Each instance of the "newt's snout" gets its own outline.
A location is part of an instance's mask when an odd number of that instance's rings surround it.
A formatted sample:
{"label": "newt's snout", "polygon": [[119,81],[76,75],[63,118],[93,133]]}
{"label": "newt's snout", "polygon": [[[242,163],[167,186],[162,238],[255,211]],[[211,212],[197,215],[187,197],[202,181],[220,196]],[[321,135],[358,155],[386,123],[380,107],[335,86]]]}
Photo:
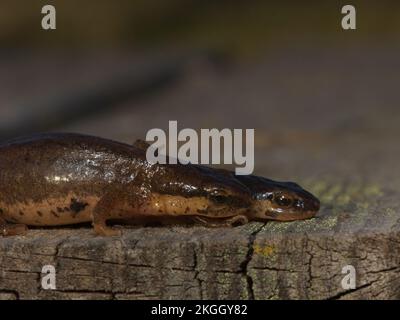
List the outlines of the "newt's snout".
{"label": "newt's snout", "polygon": [[320,202],[317,198],[310,194],[309,193],[309,198],[308,196],[305,202],[305,210],[307,211],[311,211],[318,212],[320,208]]}
{"label": "newt's snout", "polygon": [[295,183],[289,182],[281,182],[275,181],[261,177],[253,176],[237,176],[237,179],[247,186],[251,190],[252,196],[254,200],[248,214],[251,218],[259,220],[271,220],[288,221],[306,219],[314,217],[320,208],[320,202],[316,197]]}

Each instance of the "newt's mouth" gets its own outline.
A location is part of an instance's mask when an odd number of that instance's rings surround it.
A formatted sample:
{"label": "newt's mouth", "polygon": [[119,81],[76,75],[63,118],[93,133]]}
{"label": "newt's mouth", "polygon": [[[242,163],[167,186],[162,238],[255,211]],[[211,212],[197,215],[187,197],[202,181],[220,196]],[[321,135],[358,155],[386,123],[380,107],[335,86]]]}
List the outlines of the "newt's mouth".
{"label": "newt's mouth", "polygon": [[307,219],[313,218],[317,213],[317,211],[304,211],[300,212],[296,211],[290,212],[274,212],[268,211],[266,212],[265,213],[265,219],[269,220],[282,221],[291,221]]}

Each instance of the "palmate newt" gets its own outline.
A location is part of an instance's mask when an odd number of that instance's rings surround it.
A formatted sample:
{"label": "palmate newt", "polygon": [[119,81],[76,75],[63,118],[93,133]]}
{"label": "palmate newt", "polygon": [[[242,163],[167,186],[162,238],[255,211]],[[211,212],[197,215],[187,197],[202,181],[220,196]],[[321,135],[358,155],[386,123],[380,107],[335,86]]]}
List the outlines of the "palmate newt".
{"label": "palmate newt", "polygon": [[95,232],[100,235],[112,236],[120,234],[120,230],[107,226],[108,221],[142,221],[188,218],[208,226],[229,226],[246,223],[251,220],[279,220],[286,221],[313,217],[319,209],[319,201],[314,196],[293,183],[277,182],[257,176],[235,176],[234,172],[191,164],[153,164],[146,161],[146,144],[138,142],[131,145],[92,136],[69,133],[49,133],[11,140],[0,144],[0,235],[6,236],[26,233],[27,226],[58,226],[92,222]]}

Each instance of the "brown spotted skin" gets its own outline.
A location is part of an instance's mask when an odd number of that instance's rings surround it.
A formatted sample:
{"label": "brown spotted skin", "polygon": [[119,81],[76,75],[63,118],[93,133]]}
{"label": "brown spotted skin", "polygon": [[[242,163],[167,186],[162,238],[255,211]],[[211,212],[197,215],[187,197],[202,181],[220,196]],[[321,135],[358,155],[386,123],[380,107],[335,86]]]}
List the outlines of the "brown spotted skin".
{"label": "brown spotted skin", "polygon": [[146,224],[185,221],[195,221],[206,226],[230,226],[246,223],[250,220],[271,220],[287,221],[310,218],[316,215],[319,208],[319,200],[293,182],[279,182],[256,176],[235,176],[233,172],[196,165],[171,165],[151,164],[146,161],[145,154],[148,144],[138,140],[133,146],[96,137],[76,134],[56,133],[38,135],[9,141],[0,145],[0,235],[15,235],[25,233],[26,225],[37,226],[56,226],[88,222],[92,222],[96,233],[102,235],[115,235],[120,233],[106,226],[108,220],[130,223]]}
{"label": "brown spotted skin", "polygon": [[88,222],[93,222],[96,233],[104,235],[114,235],[118,232],[106,226],[107,220],[132,220],[153,217],[202,216],[222,220],[244,214],[250,205],[251,197],[249,189],[238,181],[207,167],[188,165],[172,165],[150,164],[145,160],[145,152],[143,148],[95,137],[77,134],[53,133],[32,136],[9,141],[0,145],[0,235],[11,235],[20,233],[25,230],[25,225],[40,226],[55,226]]}

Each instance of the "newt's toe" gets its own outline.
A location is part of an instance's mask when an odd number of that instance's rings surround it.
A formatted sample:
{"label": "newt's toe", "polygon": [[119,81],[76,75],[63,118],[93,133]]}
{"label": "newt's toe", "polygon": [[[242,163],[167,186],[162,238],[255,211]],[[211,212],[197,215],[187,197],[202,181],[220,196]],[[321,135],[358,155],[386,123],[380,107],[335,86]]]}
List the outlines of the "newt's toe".
{"label": "newt's toe", "polygon": [[0,235],[3,236],[10,236],[23,235],[27,233],[28,229],[26,225],[22,224],[2,224],[4,225],[0,225]]}

